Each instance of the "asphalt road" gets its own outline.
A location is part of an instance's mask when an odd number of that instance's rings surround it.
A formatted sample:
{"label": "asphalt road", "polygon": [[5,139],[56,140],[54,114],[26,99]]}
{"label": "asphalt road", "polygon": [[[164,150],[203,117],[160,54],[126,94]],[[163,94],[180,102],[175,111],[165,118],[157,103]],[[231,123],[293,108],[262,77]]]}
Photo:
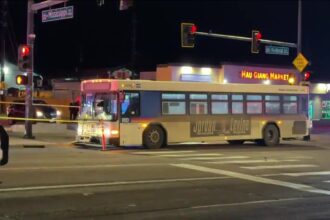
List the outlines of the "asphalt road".
{"label": "asphalt road", "polygon": [[175,146],[162,150],[150,151],[137,148],[103,151],[93,148],[61,147],[31,148],[15,147],[11,149],[10,164],[0,168],[0,219],[330,219],[330,148],[327,141],[313,141],[308,143],[295,141],[275,147],[261,147],[250,144],[236,146],[224,145]]}

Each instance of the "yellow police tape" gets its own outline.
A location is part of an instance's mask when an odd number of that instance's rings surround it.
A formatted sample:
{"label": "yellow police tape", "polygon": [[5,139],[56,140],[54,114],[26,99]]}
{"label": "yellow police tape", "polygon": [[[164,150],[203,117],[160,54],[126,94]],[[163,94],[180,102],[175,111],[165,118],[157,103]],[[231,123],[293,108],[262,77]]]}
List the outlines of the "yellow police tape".
{"label": "yellow police tape", "polygon": [[[80,106],[75,106],[65,105],[49,104],[36,104],[34,103],[31,105],[36,106],[45,106],[58,107],[71,108],[69,107],[80,108]],[[0,101],[0,104],[12,104],[21,105],[25,105],[25,102],[10,102]]]}
{"label": "yellow police tape", "polygon": [[86,123],[91,123],[100,122],[103,120],[82,120],[80,119],[76,120],[72,120],[54,119],[43,119],[29,118],[11,117],[4,116],[0,116],[0,120],[11,120],[24,121],[28,121],[45,122],[50,122],[67,123],[77,123],[81,122]]}

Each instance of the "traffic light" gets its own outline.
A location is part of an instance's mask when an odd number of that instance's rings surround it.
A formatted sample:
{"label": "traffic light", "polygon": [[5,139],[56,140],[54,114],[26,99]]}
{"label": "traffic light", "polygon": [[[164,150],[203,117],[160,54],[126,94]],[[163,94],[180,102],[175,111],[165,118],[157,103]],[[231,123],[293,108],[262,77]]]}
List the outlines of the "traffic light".
{"label": "traffic light", "polygon": [[27,85],[28,83],[28,77],[25,75],[17,75],[16,78],[16,84],[19,85]]}
{"label": "traffic light", "polygon": [[310,71],[306,71],[304,74],[304,81],[307,81],[305,82],[310,81],[311,73]]}
{"label": "traffic light", "polygon": [[181,47],[186,48],[194,48],[195,44],[195,34],[197,30],[197,28],[195,24],[191,23],[181,23]]}
{"label": "traffic light", "polygon": [[30,46],[28,45],[20,45],[18,51],[18,67],[20,71],[25,72],[28,70],[32,68],[32,51]]}
{"label": "traffic light", "polygon": [[257,30],[253,30],[252,32],[251,49],[251,53],[259,53],[259,49],[260,41],[262,37],[262,36],[261,32]]}

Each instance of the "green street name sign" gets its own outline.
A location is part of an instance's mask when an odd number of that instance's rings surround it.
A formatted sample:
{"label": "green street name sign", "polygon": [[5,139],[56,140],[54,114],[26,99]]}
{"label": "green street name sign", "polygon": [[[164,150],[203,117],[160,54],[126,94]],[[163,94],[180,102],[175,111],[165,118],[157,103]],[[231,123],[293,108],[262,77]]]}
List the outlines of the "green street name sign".
{"label": "green street name sign", "polygon": [[266,46],[265,49],[265,53],[267,54],[282,55],[289,55],[289,48],[287,47],[270,46],[269,46]]}

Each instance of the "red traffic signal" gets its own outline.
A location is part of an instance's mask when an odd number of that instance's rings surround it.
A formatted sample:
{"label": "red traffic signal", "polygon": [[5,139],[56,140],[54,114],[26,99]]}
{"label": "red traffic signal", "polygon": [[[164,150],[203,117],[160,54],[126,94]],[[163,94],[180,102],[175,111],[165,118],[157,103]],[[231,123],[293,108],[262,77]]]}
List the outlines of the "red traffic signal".
{"label": "red traffic signal", "polygon": [[253,30],[252,32],[251,41],[251,53],[259,53],[259,49],[260,41],[262,37],[262,36],[261,32],[257,30]]}
{"label": "red traffic signal", "polygon": [[17,75],[16,78],[16,84],[19,85],[27,85],[28,83],[28,77],[25,75]]}
{"label": "red traffic signal", "polygon": [[32,68],[32,51],[30,46],[28,45],[20,45],[18,49],[18,67],[20,71],[25,72]]}
{"label": "red traffic signal", "polygon": [[192,25],[191,28],[191,32],[190,30],[191,34],[195,34],[197,31],[197,26],[196,25]]}
{"label": "red traffic signal", "polygon": [[30,47],[26,45],[22,45],[24,46],[21,46],[20,50],[21,50],[20,56],[23,57],[29,56],[30,52]]}
{"label": "red traffic signal", "polygon": [[197,28],[195,24],[191,23],[181,23],[181,47],[186,48],[194,48],[195,44],[195,34],[197,30]]}
{"label": "red traffic signal", "polygon": [[304,73],[304,81],[309,81],[311,76],[311,72],[307,71]]}

